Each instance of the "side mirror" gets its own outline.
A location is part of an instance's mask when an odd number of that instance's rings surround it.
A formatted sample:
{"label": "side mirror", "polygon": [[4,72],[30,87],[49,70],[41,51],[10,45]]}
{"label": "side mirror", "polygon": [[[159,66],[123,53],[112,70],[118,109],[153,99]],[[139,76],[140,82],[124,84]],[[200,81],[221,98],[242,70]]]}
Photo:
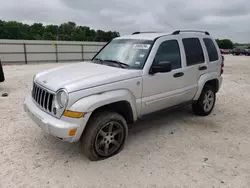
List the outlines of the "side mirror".
{"label": "side mirror", "polygon": [[149,73],[152,74],[158,73],[162,73],[171,72],[172,71],[172,67],[170,62],[168,61],[163,61],[161,62],[157,65],[152,65],[152,66]]}

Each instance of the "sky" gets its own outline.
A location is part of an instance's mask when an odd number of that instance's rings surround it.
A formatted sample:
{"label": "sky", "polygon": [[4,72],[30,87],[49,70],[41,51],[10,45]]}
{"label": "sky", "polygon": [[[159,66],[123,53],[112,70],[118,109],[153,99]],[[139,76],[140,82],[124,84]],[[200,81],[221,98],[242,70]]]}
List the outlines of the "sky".
{"label": "sky", "polygon": [[0,11],[0,19],[7,21],[12,20],[24,22],[30,24],[36,22],[47,24],[60,24],[65,22],[72,21],[79,25],[84,25],[96,29],[118,31],[122,35],[130,34],[136,31],[162,31],[171,32],[180,29],[196,29],[209,31],[214,38],[230,38],[233,42],[246,43],[250,43],[250,0],[21,0],[0,0],[1,4]]}

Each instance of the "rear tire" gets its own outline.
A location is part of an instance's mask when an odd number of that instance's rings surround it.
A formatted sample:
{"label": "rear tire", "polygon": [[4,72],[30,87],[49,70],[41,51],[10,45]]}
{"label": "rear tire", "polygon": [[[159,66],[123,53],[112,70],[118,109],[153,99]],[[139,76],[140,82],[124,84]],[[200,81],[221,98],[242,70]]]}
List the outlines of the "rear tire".
{"label": "rear tire", "polygon": [[216,101],[216,97],[215,88],[210,85],[205,85],[201,94],[197,102],[193,104],[192,105],[192,109],[194,113],[200,116],[205,116],[209,115],[212,111],[214,107]]}
{"label": "rear tire", "polygon": [[123,148],[128,134],[128,129],[126,121],[120,114],[113,112],[102,112],[93,115],[89,121],[82,137],[81,140],[83,147],[83,151],[86,156],[92,161],[96,161],[105,159],[115,155],[120,152]]}

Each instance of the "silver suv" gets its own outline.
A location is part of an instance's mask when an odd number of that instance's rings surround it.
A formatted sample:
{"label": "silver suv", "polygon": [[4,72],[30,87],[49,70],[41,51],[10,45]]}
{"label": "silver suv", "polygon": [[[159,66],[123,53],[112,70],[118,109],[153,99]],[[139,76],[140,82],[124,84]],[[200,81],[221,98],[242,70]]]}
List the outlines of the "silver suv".
{"label": "silver suv", "polygon": [[25,99],[24,108],[30,118],[46,132],[64,141],[73,142],[81,140],[84,153],[91,160],[98,160],[110,157],[121,151],[128,135],[128,129],[127,124],[133,123],[145,115],[167,108],[182,104],[191,104],[194,113],[203,116],[209,115],[214,107],[217,93],[222,83],[223,61],[220,51],[215,41],[208,32],[186,31],[176,31],[171,34],[167,33],[145,33],[137,32],[131,35],[116,38],[104,46],[94,57],[91,61],[77,63],[45,71],[37,74],[34,78],[32,90]]}

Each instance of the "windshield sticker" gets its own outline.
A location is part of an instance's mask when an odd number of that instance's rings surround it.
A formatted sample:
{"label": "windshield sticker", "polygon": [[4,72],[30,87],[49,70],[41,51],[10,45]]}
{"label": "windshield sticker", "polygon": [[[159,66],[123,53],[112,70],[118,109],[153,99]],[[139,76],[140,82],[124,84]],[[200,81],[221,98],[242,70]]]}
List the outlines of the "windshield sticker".
{"label": "windshield sticker", "polygon": [[140,65],[140,62],[138,61],[134,63],[136,64],[134,65]]}
{"label": "windshield sticker", "polygon": [[140,54],[139,58],[140,57],[142,58],[146,55],[144,54]]}
{"label": "windshield sticker", "polygon": [[150,45],[148,44],[134,44],[133,49],[146,49],[144,50],[149,49]]}

